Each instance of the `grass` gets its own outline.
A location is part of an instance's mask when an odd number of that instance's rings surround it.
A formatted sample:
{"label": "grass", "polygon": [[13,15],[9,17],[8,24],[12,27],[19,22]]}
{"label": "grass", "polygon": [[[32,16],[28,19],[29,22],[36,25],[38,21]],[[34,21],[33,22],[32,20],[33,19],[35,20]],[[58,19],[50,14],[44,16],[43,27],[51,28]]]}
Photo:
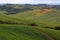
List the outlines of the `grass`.
{"label": "grass", "polygon": [[38,31],[30,26],[24,25],[15,25],[9,24],[11,25],[7,24],[0,24],[0,40],[48,40],[48,38],[47,38],[42,34]]}
{"label": "grass", "polygon": [[[60,15],[60,10],[55,9],[51,9],[51,12],[45,13],[47,14],[43,14],[41,12],[42,11],[38,9],[36,10],[31,10],[23,12],[17,13],[18,14],[8,15],[3,14],[7,12],[3,11],[4,12],[0,11],[0,20],[3,21],[11,22],[16,23],[20,23],[18,24],[22,23],[27,24],[31,23],[35,23],[39,25],[39,27],[41,23],[42,27],[44,25],[47,26],[52,27],[56,26],[60,26],[60,17],[59,19]],[[41,14],[43,15],[40,15],[37,14]],[[38,16],[34,16],[37,15],[39,15]],[[43,25],[42,25],[42,24],[43,24]]]}
{"label": "grass", "polygon": [[[39,26],[38,29],[40,29],[42,30],[54,38],[54,39],[56,39],[56,40],[60,40],[60,31],[57,30],[48,29],[43,27],[56,27],[56,26],[60,26],[60,10],[57,10],[57,9],[51,9],[51,12],[48,12],[44,14],[41,14],[45,12],[43,10],[37,9],[36,10],[34,9],[34,10],[29,10],[28,11],[26,10],[26,11],[22,11],[22,12],[19,11],[18,13],[15,14],[11,14],[11,15],[6,15],[7,12],[6,11],[3,11],[2,10],[0,11],[0,23],[2,21],[2,22],[8,22],[8,23],[11,23],[11,24],[0,24],[0,40],[49,40],[42,34],[39,31],[37,31],[37,29],[34,28],[33,29],[31,25],[30,26],[27,26],[28,24],[31,24],[34,23]],[[14,6],[11,6],[13,8],[19,9],[19,6],[16,6],[14,7]],[[19,10],[16,10],[14,9],[15,11],[13,11],[11,9],[9,10],[10,12],[14,12]],[[16,24],[12,24],[12,23],[16,23]],[[21,8],[23,8],[22,6]],[[42,26],[43,28],[41,28]],[[23,24],[25,24],[23,25]],[[23,9],[22,9],[23,10]],[[7,10],[8,11],[8,10]],[[42,12],[41,12],[42,11]]]}
{"label": "grass", "polygon": [[60,40],[60,30],[56,30],[45,28],[43,28],[39,27],[41,28],[38,27],[37,28],[42,30],[46,33],[52,37],[56,40]]}
{"label": "grass", "polygon": [[[23,19],[21,20],[26,20],[23,22],[29,21],[27,23],[30,21],[31,22],[35,21],[37,23],[42,23],[48,26],[60,26],[60,10],[55,9],[51,9],[51,11],[47,13],[43,14],[41,13],[41,10],[32,10],[19,13],[18,14],[10,15],[10,17],[12,17],[16,18],[20,20]],[[39,14],[41,14],[43,15],[39,15],[38,15]],[[38,16],[36,16],[37,14]]]}

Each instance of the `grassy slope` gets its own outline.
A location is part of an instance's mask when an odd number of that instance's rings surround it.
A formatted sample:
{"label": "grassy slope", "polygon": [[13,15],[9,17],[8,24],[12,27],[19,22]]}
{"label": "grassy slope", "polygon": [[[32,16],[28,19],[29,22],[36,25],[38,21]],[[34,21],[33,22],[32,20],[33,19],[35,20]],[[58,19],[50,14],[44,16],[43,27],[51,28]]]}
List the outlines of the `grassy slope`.
{"label": "grassy slope", "polygon": [[17,23],[21,23],[25,21],[24,20],[17,18],[10,16],[3,14],[6,12],[0,11],[0,21],[7,22]]}
{"label": "grassy slope", "polygon": [[[23,19],[23,20],[26,20],[31,22],[32,21],[33,22],[33,21],[37,23],[42,23],[42,24],[45,24],[46,26],[60,26],[60,10],[57,10],[57,9],[51,9],[51,11],[44,14],[41,13],[41,10],[31,10],[31,11],[22,12],[23,12],[15,15],[9,15],[13,17],[18,18],[18,19]],[[42,12],[44,12],[43,10]],[[39,15],[38,14],[39,14]],[[37,15],[38,15],[38,16]],[[31,20],[30,19],[31,19]]]}
{"label": "grassy slope", "polygon": [[[0,14],[0,20],[13,22],[22,23],[23,22],[24,23],[28,23],[26,24],[31,23],[33,22],[34,24],[34,22],[40,24],[41,24],[41,23],[46,25],[47,26],[60,26],[60,10],[52,9],[51,8],[51,12],[46,13],[42,15],[41,14],[42,14],[41,11],[42,10],[37,9],[39,10],[34,10],[22,12],[17,14],[12,15],[8,15]],[[35,15],[40,14],[38,16]],[[43,10],[42,12],[44,12]],[[2,13],[1,11],[0,13]],[[31,19],[31,20],[30,21],[30,19]]]}
{"label": "grassy slope", "polygon": [[60,31],[58,30],[56,30],[44,28],[39,27],[41,28],[37,27],[39,29],[43,31],[52,37],[56,40],[60,40]]}
{"label": "grassy slope", "polygon": [[57,10],[53,9],[52,11],[47,13],[48,14],[44,14],[39,17],[37,17],[37,20],[41,20],[43,23],[47,24],[48,27],[48,25],[51,26],[60,26],[60,15],[59,17],[60,13],[60,10]]}
{"label": "grassy slope", "polygon": [[[41,26],[41,25],[45,25],[46,24],[46,26],[59,26],[60,25],[60,18],[59,17],[60,17],[60,10],[53,10],[50,12],[46,14],[43,14],[43,15],[38,16],[37,17],[33,15],[39,14],[40,12],[39,10],[34,10],[33,11],[31,10],[31,11],[22,12],[18,14],[14,14],[14,15],[5,15],[5,14],[1,14],[6,12],[0,12],[0,21],[5,21],[5,22],[8,21],[8,22],[16,22],[16,23],[22,23],[23,22],[23,23],[27,23],[28,24],[28,23],[38,23]],[[16,37],[17,37],[17,35],[21,35],[15,32],[13,33],[13,31],[12,31],[12,34],[9,33],[4,31],[4,30],[0,30],[1,31],[1,33],[0,32],[1,36],[0,36],[0,39],[2,39],[2,40],[8,40],[9,38],[10,40],[15,40]],[[42,30],[46,31],[48,34],[52,36],[53,35],[53,37],[57,40],[57,39],[60,40],[59,36],[60,37],[60,31],[50,30],[50,29],[44,29],[42,28]],[[35,38],[33,38],[31,39],[31,37],[27,37],[30,38],[30,40],[35,40]],[[5,37],[2,36],[5,36],[8,37],[8,39],[5,39]],[[15,36],[16,36],[15,38],[12,34],[16,34]],[[4,35],[2,33],[4,33],[5,32],[5,34]],[[6,36],[6,35],[9,35],[9,36]],[[21,36],[23,36],[23,34]],[[28,40],[27,38],[26,40]],[[7,26],[8,27],[9,25]],[[12,37],[9,37],[12,36]],[[25,38],[26,36],[24,37]],[[21,39],[24,40],[24,39]],[[55,35],[55,34],[57,34]],[[12,39],[12,38],[14,38]],[[42,23],[42,24],[41,23]],[[1,25],[0,25],[1,26]],[[4,25],[5,26],[5,25]],[[7,29],[8,30],[8,29]],[[11,32],[11,31],[10,31]],[[24,34],[25,35],[25,34]],[[28,35],[27,35],[28,36]],[[39,36],[40,37],[40,36]],[[10,39],[11,38],[11,39]],[[39,38],[38,39],[39,39]],[[36,40],[37,40],[37,39]]]}
{"label": "grassy slope", "polygon": [[45,36],[35,29],[30,26],[31,27],[29,27],[25,25],[11,25],[3,24],[5,25],[1,24],[0,25],[0,40],[48,40]]}

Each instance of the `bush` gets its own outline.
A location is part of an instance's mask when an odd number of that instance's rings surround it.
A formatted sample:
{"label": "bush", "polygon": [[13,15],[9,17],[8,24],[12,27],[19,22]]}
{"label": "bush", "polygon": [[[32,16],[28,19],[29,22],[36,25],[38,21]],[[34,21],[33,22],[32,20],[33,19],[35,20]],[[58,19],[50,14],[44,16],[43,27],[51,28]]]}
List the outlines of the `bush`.
{"label": "bush", "polygon": [[44,28],[48,28],[50,27],[46,27]]}
{"label": "bush", "polygon": [[60,30],[60,26],[56,26],[55,29],[56,30]]}
{"label": "bush", "polygon": [[37,24],[33,23],[27,25],[34,26],[39,26]]}
{"label": "bush", "polygon": [[55,29],[52,27],[44,27],[46,28]]}
{"label": "bush", "polygon": [[52,27],[50,27],[50,29],[55,29]]}

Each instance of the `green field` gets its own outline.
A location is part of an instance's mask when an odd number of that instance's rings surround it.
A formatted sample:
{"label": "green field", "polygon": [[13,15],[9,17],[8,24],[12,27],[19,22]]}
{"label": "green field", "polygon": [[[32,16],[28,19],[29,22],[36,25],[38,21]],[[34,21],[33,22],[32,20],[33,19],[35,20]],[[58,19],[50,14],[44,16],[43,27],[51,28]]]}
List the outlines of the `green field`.
{"label": "green field", "polygon": [[[39,10],[40,6],[31,6],[27,7],[25,4],[25,6],[13,5],[6,5],[4,6],[0,6],[0,40],[52,40],[50,39],[54,40],[52,39],[56,40],[60,40],[60,24],[60,9],[48,8],[49,9],[45,8],[43,9],[41,6],[41,10],[40,8]],[[56,27],[58,27],[59,27],[59,28],[58,28],[59,30],[57,30]],[[38,31],[38,29],[39,29],[39,30]]]}
{"label": "green field", "polygon": [[48,40],[48,38],[46,37],[38,31],[30,26],[22,25],[12,25],[4,24],[0,24],[0,40]]}
{"label": "green field", "polygon": [[36,27],[39,29],[43,31],[49,35],[56,40],[60,40],[60,30],[55,30],[46,28]]}
{"label": "green field", "polygon": [[[55,9],[51,9],[51,12],[49,12],[45,14],[37,16],[35,15],[40,14],[42,13],[40,11],[42,10],[33,10],[22,12],[16,14],[10,15],[3,14],[6,12],[4,11],[0,11],[0,21],[12,23],[16,23],[20,24],[20,23],[24,24],[35,23],[39,26],[41,26],[42,25],[51,27],[51,26],[55,27],[53,26],[60,26],[60,10]],[[31,19],[31,20],[30,21],[30,19]]]}

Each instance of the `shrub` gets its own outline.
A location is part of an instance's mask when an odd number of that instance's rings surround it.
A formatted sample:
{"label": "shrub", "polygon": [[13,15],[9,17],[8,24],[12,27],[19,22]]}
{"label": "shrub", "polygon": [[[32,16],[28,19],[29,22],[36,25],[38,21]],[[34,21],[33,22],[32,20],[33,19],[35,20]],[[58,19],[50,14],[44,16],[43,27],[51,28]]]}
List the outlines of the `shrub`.
{"label": "shrub", "polygon": [[50,27],[46,27],[44,28],[48,28]]}
{"label": "shrub", "polygon": [[39,26],[37,24],[33,23],[27,25],[34,26]]}
{"label": "shrub", "polygon": [[50,27],[50,29],[55,29],[52,27]]}
{"label": "shrub", "polygon": [[55,29],[56,30],[60,30],[60,26],[56,26]]}
{"label": "shrub", "polygon": [[44,27],[46,28],[55,29],[52,27]]}

